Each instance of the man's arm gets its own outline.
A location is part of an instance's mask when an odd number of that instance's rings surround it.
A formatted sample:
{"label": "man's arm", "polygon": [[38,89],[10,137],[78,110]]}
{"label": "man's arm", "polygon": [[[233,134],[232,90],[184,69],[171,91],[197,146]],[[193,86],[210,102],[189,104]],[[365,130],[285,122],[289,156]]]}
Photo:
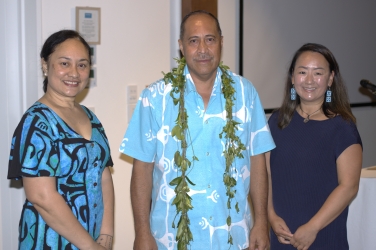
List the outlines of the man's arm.
{"label": "man's arm", "polygon": [[258,154],[260,155],[251,156],[250,190],[250,194],[254,210],[254,225],[251,231],[250,236],[250,244],[249,249],[252,250],[258,249],[259,250],[263,250],[269,247],[268,227],[267,218],[267,206],[268,186],[267,171],[266,169],[265,154]]}
{"label": "man's arm", "polygon": [[134,159],[133,163],[133,167],[131,181],[131,198],[134,220],[135,233],[136,235],[134,243],[134,250],[157,250],[157,246],[154,238],[151,233],[150,224],[150,209],[151,203],[152,181],[152,177],[153,173],[154,163],[150,163],[144,162]]}
{"label": "man's arm", "polygon": [[109,167],[106,167],[102,174],[102,191],[103,195],[104,211],[101,230],[98,238],[96,242],[103,246],[108,250],[112,250],[112,244],[114,232],[114,191],[112,178],[111,173]]}

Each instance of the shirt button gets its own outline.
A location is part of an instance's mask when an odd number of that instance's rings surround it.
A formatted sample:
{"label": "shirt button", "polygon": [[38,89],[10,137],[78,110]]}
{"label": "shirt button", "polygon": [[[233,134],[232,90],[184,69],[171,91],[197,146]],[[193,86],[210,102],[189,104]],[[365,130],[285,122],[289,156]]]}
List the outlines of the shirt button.
{"label": "shirt button", "polygon": [[206,152],[206,156],[209,156],[211,154],[208,152]]}
{"label": "shirt button", "polygon": [[94,147],[94,143],[91,143],[90,146],[93,147]]}
{"label": "shirt button", "polygon": [[97,185],[96,181],[93,185],[94,185],[95,188]]}
{"label": "shirt button", "polygon": [[211,188],[211,185],[209,183],[208,188]]}
{"label": "shirt button", "polygon": [[94,208],[98,207],[97,206],[96,202],[94,205]]}
{"label": "shirt button", "polygon": [[94,167],[97,167],[98,164],[96,163],[94,163]]}
{"label": "shirt button", "polygon": [[207,121],[206,119],[205,124],[208,124],[208,120]]}
{"label": "shirt button", "polygon": [[211,215],[209,219],[212,220],[212,216]]}

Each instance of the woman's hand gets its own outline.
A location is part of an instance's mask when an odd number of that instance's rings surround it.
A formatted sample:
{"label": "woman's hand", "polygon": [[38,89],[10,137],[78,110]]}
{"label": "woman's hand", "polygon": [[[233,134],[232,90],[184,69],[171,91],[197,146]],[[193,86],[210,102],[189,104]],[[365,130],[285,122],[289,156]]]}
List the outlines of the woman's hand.
{"label": "woman's hand", "polygon": [[[108,249],[103,246],[95,242],[95,246],[94,244],[93,247],[89,249],[84,249],[87,250],[106,250]],[[82,250],[84,250],[83,248]]]}
{"label": "woman's hand", "polygon": [[278,239],[280,243],[285,244],[291,244],[291,242],[290,242],[293,236],[293,235],[289,229],[285,222],[282,218],[275,214],[272,216],[269,215],[269,220],[272,228]]}
{"label": "woman's hand", "polygon": [[306,250],[309,248],[316,238],[317,234],[319,231],[312,226],[307,223],[299,227],[295,233],[290,241],[292,245],[296,248],[300,250]]}
{"label": "woman's hand", "polygon": [[112,246],[113,238],[111,235],[103,234],[99,235],[99,236],[96,241],[99,245],[103,246],[106,250],[112,250]]}
{"label": "woman's hand", "polygon": [[269,188],[268,189],[268,208],[267,206],[268,212],[268,219],[274,232],[276,235],[280,243],[285,244],[290,244],[290,239],[291,239],[293,235],[292,235],[290,230],[283,219],[277,215],[274,209],[273,203],[272,184],[271,174],[270,163],[270,151],[265,154],[266,158],[266,162],[268,177]]}
{"label": "woman's hand", "polygon": [[343,151],[337,159],[338,186],[333,190],[320,209],[310,220],[309,222],[299,227],[291,240],[291,244],[299,250],[303,249],[305,250],[309,248],[316,238],[318,232],[325,227],[340,215],[342,211],[346,208],[354,197],[355,197],[358,190],[362,163],[362,148],[360,144],[353,144]]}

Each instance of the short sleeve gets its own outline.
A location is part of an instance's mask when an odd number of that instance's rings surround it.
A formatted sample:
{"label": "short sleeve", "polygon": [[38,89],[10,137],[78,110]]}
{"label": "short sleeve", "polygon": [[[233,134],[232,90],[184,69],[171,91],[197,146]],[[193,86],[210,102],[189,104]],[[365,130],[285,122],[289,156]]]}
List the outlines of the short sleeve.
{"label": "short sleeve", "polygon": [[362,141],[356,126],[353,122],[345,121],[342,119],[337,119],[340,120],[342,124],[340,128],[338,131],[336,138],[337,144],[336,142],[335,155],[336,160],[342,153],[345,150],[350,146],[354,144],[360,144],[362,147]]}
{"label": "short sleeve", "polygon": [[8,168],[8,178],[19,178],[23,176],[31,177],[38,176],[52,176],[59,175],[59,166],[58,153],[57,155],[58,148],[52,137],[54,133],[51,127],[51,123],[45,119],[45,116],[31,112],[26,112],[17,127],[13,135]]}
{"label": "short sleeve", "polygon": [[159,127],[155,118],[155,108],[154,103],[158,103],[153,98],[157,98],[152,95],[150,90],[154,88],[154,86],[150,86],[143,91],[139,99],[125,134],[119,149],[120,152],[136,159],[146,162],[153,162],[155,157],[156,152],[157,136]]}
{"label": "short sleeve", "polygon": [[251,156],[256,155],[267,152],[275,148],[275,146],[266,118],[264,110],[257,92],[255,91],[252,102],[251,125]]}
{"label": "short sleeve", "polygon": [[110,156],[108,161],[107,162],[105,166],[109,167],[113,167],[114,163],[113,165],[112,157]]}

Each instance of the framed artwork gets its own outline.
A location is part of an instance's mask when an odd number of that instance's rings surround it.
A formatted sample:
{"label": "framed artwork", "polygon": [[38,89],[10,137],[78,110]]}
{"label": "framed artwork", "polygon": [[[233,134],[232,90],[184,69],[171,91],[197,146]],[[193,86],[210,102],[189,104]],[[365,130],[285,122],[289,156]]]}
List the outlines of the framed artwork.
{"label": "framed artwork", "polygon": [[101,30],[100,23],[101,19],[100,14],[100,8],[88,7],[76,7],[76,29],[88,43],[90,45],[99,45],[101,36],[100,34]]}

